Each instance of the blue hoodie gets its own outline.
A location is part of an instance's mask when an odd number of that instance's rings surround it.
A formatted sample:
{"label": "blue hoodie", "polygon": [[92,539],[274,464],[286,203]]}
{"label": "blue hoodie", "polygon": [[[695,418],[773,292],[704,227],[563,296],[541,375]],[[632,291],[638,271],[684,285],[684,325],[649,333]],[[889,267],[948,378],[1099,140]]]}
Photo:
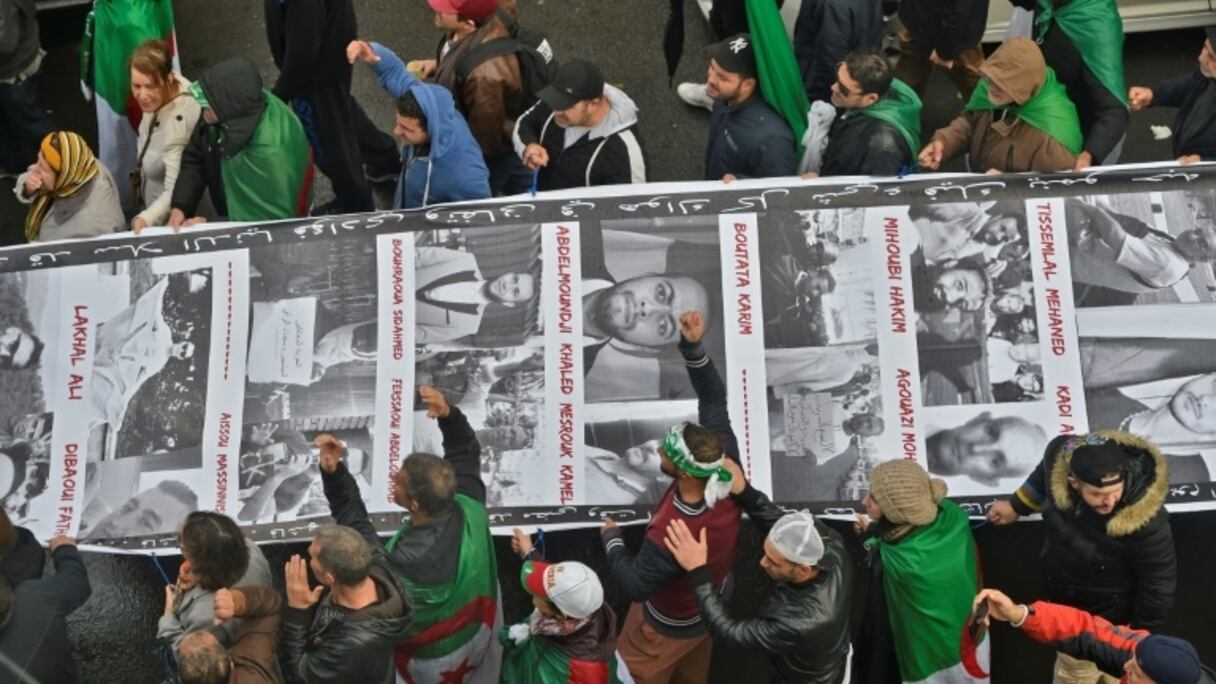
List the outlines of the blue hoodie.
{"label": "blue hoodie", "polygon": [[430,143],[429,156],[418,156],[414,144],[402,147],[403,167],[392,203],[395,209],[410,209],[441,203],[490,198],[488,171],[480,148],[465,120],[456,109],[451,93],[444,87],[423,82],[414,77],[395,53],[378,43],[372,43],[372,48],[380,60],[370,65],[383,88],[396,100],[408,91],[412,92],[426,116]]}

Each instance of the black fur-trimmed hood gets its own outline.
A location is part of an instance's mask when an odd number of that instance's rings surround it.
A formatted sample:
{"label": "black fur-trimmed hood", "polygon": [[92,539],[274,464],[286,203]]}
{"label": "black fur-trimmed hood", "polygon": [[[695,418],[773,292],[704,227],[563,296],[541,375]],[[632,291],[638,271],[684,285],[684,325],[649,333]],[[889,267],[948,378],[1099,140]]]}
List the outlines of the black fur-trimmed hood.
{"label": "black fur-trimmed hood", "polygon": [[1158,448],[1145,439],[1129,433],[1111,430],[1099,430],[1083,435],[1067,435],[1054,440],[1050,453],[1054,456],[1050,474],[1050,494],[1053,506],[1065,512],[1080,504],[1080,498],[1068,485],[1071,458],[1074,450],[1096,437],[1115,441],[1135,454],[1125,473],[1125,491],[1122,499],[1106,523],[1106,533],[1113,538],[1128,536],[1144,528],[1157,515],[1166,499],[1169,485],[1167,459]]}

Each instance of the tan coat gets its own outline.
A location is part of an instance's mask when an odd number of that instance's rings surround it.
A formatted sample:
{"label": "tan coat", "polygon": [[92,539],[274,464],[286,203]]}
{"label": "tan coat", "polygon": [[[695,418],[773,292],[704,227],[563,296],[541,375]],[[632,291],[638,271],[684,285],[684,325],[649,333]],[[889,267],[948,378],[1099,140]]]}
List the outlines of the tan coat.
{"label": "tan coat", "polygon": [[[965,152],[970,152],[970,168],[978,173],[994,169],[1003,172],[1035,172],[1046,173],[1073,169],[1076,159],[1061,143],[1044,132],[1020,120],[1006,110],[967,111],[934,134],[932,140],[943,142],[943,160]],[[1015,38],[1001,46],[980,68],[981,75],[1010,95],[1019,104],[1028,101],[1042,88],[1046,77],[1046,64],[1039,48],[1028,38]]]}

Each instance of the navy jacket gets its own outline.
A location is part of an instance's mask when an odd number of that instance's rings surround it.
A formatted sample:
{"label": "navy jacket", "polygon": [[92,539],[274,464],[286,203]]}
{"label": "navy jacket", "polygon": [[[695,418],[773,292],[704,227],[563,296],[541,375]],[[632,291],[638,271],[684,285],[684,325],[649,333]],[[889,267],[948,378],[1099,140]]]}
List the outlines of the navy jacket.
{"label": "navy jacket", "polygon": [[830,101],[830,88],[835,83],[837,66],[850,53],[857,50],[877,50],[881,47],[883,20],[881,0],[804,0],[799,10],[794,29],[793,45],[808,98],[812,101]]}
{"label": "navy jacket", "polygon": [[763,100],[758,91],[739,107],[728,107],[724,102],[716,102],[711,117],[709,139],[706,155],[706,180],[719,180],[727,173],[740,178],[757,178],[795,175],[797,170],[796,143],[792,130],[783,118]]}

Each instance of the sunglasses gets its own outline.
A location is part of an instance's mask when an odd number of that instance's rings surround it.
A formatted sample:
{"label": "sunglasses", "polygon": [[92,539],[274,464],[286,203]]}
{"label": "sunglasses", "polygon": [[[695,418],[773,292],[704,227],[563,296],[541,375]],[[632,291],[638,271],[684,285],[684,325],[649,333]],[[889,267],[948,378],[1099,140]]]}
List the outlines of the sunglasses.
{"label": "sunglasses", "polygon": [[841,70],[844,66],[846,62],[842,61],[836,65],[836,71],[837,77],[835,83],[842,97],[850,97],[855,94],[844,84],[839,75]]}

